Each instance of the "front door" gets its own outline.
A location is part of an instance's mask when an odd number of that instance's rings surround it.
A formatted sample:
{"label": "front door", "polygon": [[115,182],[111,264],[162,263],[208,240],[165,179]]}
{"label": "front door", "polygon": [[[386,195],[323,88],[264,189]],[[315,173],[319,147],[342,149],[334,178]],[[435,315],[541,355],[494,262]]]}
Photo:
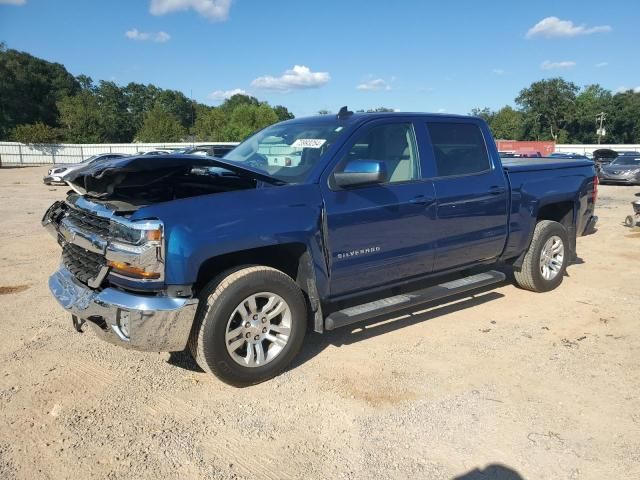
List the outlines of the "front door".
{"label": "front door", "polygon": [[433,182],[423,180],[414,123],[405,119],[373,121],[361,127],[339,155],[341,159],[333,171],[340,171],[349,160],[375,160],[385,163],[388,176],[387,183],[340,189],[333,184],[330,177],[323,193],[325,201],[330,255],[331,295],[336,296],[390,283],[431,272],[434,258],[433,231],[435,198]]}

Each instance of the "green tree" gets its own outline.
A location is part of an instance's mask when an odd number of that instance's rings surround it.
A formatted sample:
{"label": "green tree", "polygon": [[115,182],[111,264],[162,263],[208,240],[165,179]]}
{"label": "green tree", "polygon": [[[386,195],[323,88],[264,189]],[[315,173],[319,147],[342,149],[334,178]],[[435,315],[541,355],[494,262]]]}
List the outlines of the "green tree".
{"label": "green tree", "polygon": [[181,92],[173,90],[160,90],[158,94],[156,95],[154,105],[157,104],[161,106],[163,110],[173,115],[180,123],[183,127],[189,129],[192,125],[192,121],[194,117],[194,113],[192,101]]}
{"label": "green tree", "polygon": [[606,124],[608,143],[640,143],[640,92],[629,90],[613,95],[609,114]]}
{"label": "green tree", "polygon": [[83,90],[79,95],[62,98],[57,104],[58,109],[60,112],[60,122],[62,125],[61,131],[66,142],[75,143],[103,143],[107,141],[103,126],[103,121],[99,107],[98,98],[89,90]]}
{"label": "green tree", "polygon": [[6,138],[11,130],[18,125],[41,122],[47,125],[54,126],[58,125],[58,113],[56,102],[79,91],[80,87],[77,81],[61,64],[49,62],[38,58],[27,53],[5,48],[5,44],[0,44],[0,139]]}
{"label": "green tree", "polygon": [[470,115],[475,116],[481,118],[487,122],[487,123],[491,123],[492,120],[495,115],[495,111],[494,113],[490,108],[486,107],[482,108],[476,107],[471,110]]}
{"label": "green tree", "polygon": [[612,98],[611,92],[603,88],[598,84],[586,86],[576,97],[572,116],[568,127],[570,134],[569,141],[579,143],[597,143],[596,122],[596,116],[602,112],[609,115]]}
{"label": "green tree", "polygon": [[196,118],[195,127],[195,134],[199,140],[208,141],[224,141],[227,122],[227,115],[219,108],[213,108],[205,112],[199,112]]}
{"label": "green tree", "polygon": [[494,138],[498,139],[517,140],[521,139],[523,135],[523,114],[509,106],[505,106],[496,112],[492,114],[489,124],[493,134]]}
{"label": "green tree", "polygon": [[146,115],[141,129],[137,132],[136,139],[141,142],[173,142],[180,141],[187,133],[186,129],[181,124],[179,120],[171,113],[166,111],[159,105],[155,105]]}
{"label": "green tree", "polygon": [[103,138],[109,142],[127,143],[133,140],[135,129],[133,122],[133,117],[129,110],[128,100],[123,89],[113,82],[101,81],[94,91],[98,105]]}
{"label": "green tree", "polygon": [[280,105],[276,105],[278,106],[273,107],[274,112],[278,118],[278,121],[283,121],[295,118],[295,116],[285,107]]}
{"label": "green tree", "polygon": [[267,105],[254,105],[246,104],[237,106],[231,113],[228,123],[224,130],[222,141],[239,141],[247,137],[254,132],[264,128],[274,123],[278,122],[278,117],[271,107]]}
{"label": "green tree", "polygon": [[256,97],[241,94],[237,94],[227,99],[221,104],[219,108],[228,113],[234,111],[237,107],[242,105],[257,106],[262,104]]}
{"label": "green tree", "polygon": [[138,131],[142,126],[146,113],[152,109],[155,103],[155,100],[160,90],[153,85],[145,85],[132,82],[122,89],[127,102],[128,111],[131,116],[132,127],[134,131]]}
{"label": "green tree", "polygon": [[552,140],[559,142],[566,140],[568,133],[566,129],[573,115],[576,96],[579,89],[574,83],[568,82],[561,78],[553,78],[532,83],[529,87],[522,90],[515,101],[520,106],[525,118],[525,133],[533,139]]}
{"label": "green tree", "polygon": [[37,123],[16,126],[12,135],[14,140],[26,144],[54,144],[59,142],[61,138],[61,132],[56,128],[45,124],[41,122],[35,122]]}

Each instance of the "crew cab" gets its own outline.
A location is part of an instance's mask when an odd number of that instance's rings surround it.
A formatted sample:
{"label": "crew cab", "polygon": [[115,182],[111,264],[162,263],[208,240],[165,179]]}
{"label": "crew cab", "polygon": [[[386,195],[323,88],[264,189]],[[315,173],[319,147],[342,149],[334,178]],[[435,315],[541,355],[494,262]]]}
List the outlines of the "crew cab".
{"label": "crew cab", "polygon": [[221,159],[186,155],[142,156],[104,161],[73,172],[66,180],[72,189],[65,200],[52,204],[42,221],[62,247],[62,266],[50,277],[49,286],[55,298],[71,314],[75,328],[81,332],[89,325],[102,338],[114,344],[143,351],[181,351],[188,347],[199,366],[231,385],[244,386],[267,380],[285,369],[302,346],[308,329],[320,333],[505,281],[504,267],[495,271],[495,265],[511,265],[518,286],[539,293],[559,287],[568,264],[576,257],[576,237],[594,231],[597,184],[593,161],[581,159],[501,159],[486,123],[475,117],[413,113],[354,114],[343,107],[339,114],[284,121],[254,134]]}

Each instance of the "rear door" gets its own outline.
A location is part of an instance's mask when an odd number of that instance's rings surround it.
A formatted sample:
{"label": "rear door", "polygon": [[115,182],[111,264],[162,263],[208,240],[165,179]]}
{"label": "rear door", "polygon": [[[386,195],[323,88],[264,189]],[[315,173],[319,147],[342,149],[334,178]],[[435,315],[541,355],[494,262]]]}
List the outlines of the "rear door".
{"label": "rear door", "polygon": [[[434,252],[432,239],[435,215],[435,195],[432,181],[424,179],[418,148],[415,123],[407,117],[369,122],[360,128],[338,154],[339,161],[322,184],[325,207],[330,255],[331,295],[337,296],[375,287],[431,272],[433,266]],[[385,162],[389,176],[388,183],[341,189],[332,184],[332,174],[342,169],[348,160],[375,160]],[[425,133],[421,132],[421,144]]]}
{"label": "rear door", "polygon": [[508,200],[507,180],[498,160],[491,158],[483,130],[477,122],[471,120],[443,118],[425,122],[431,149],[434,186],[437,200],[436,256],[434,270],[439,271],[497,257],[501,254],[507,238]]}

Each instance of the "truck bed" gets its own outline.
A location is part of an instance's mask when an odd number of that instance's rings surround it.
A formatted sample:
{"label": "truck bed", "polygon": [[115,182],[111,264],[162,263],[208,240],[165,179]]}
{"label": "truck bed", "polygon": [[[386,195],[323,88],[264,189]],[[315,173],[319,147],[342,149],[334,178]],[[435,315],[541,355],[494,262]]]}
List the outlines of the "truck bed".
{"label": "truck bed", "polygon": [[530,171],[549,170],[563,168],[569,168],[589,166],[593,166],[594,162],[590,160],[580,159],[562,159],[545,157],[543,158],[503,158],[501,159],[504,169],[510,172]]}

